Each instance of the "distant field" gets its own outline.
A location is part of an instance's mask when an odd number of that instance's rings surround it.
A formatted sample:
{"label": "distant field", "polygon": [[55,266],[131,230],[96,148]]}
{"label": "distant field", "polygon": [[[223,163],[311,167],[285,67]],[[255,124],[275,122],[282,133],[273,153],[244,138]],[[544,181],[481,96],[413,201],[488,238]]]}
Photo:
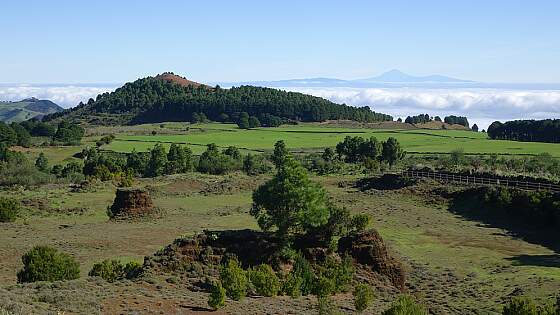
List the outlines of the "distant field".
{"label": "distant field", "polygon": [[178,143],[189,144],[195,153],[203,152],[206,144],[215,143],[222,148],[232,145],[248,150],[260,151],[271,150],[275,142],[283,139],[291,150],[319,149],[329,147],[333,147],[345,137],[358,135],[364,137],[374,136],[381,140],[385,140],[390,137],[396,137],[408,153],[448,153],[456,149],[463,149],[466,154],[484,154],[535,155],[546,152],[556,157],[560,157],[560,144],[519,142],[487,139],[485,134],[459,130],[394,130],[360,129],[329,127],[305,124],[294,126],[284,126],[276,128],[261,128],[249,130],[241,130],[231,124],[204,124],[193,126],[183,134],[129,135],[117,135],[116,141],[102,148],[116,152],[146,151],[156,143],[161,142],[167,145],[171,143]]}

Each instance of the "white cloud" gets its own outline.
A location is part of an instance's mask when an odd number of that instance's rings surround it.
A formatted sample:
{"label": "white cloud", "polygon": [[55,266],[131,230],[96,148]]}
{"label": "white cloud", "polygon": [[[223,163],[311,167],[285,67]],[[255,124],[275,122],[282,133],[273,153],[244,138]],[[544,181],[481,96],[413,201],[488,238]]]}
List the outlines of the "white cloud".
{"label": "white cloud", "polygon": [[296,91],[326,98],[335,102],[356,106],[370,106],[374,111],[391,114],[395,117],[403,117],[424,113],[443,116],[453,114],[467,116],[472,123],[476,123],[482,128],[486,128],[494,120],[560,118],[560,90],[523,90],[475,89],[428,89],[394,88],[286,88],[287,90]]}
{"label": "white cloud", "polygon": [[85,102],[90,98],[95,98],[98,94],[106,92],[112,91],[117,87],[111,86],[76,86],[72,85],[56,86],[32,85],[15,85],[11,86],[5,85],[0,85],[0,100],[7,101],[18,101],[26,98],[35,97],[39,99],[48,99],[65,108],[76,106],[81,101]]}
{"label": "white cloud", "polygon": [[[467,116],[471,124],[476,123],[482,128],[486,128],[493,120],[560,118],[560,90],[518,90],[465,88],[461,89],[383,88],[304,88],[292,87],[283,89],[306,93],[326,98],[338,103],[344,103],[355,106],[370,106],[374,111],[390,114],[396,118],[423,113],[442,116],[453,114]],[[36,85],[0,85],[0,100],[6,100],[15,101],[30,97],[35,97],[41,99],[48,99],[66,108],[75,106],[81,101],[87,101],[90,97],[95,98],[98,94],[114,90],[118,86],[100,85],[70,85],[58,86]]]}

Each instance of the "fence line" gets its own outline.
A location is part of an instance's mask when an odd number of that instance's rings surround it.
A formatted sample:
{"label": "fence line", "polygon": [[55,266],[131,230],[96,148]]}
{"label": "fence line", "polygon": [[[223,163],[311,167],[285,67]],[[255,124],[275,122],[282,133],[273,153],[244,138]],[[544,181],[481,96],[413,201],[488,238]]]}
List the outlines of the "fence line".
{"label": "fence line", "polygon": [[440,181],[459,183],[469,185],[469,184],[478,185],[488,185],[509,187],[527,190],[545,190],[557,193],[560,193],[560,185],[555,184],[507,179],[480,177],[465,175],[442,173],[436,172],[407,170],[401,172],[401,175],[405,177],[418,178],[428,178]]}

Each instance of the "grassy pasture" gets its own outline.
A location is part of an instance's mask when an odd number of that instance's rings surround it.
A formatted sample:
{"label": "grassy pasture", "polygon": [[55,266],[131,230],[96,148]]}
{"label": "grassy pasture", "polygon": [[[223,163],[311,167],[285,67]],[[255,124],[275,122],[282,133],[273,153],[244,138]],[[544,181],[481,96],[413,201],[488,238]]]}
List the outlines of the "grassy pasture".
{"label": "grassy pasture", "polygon": [[102,148],[118,152],[129,152],[135,149],[139,151],[148,151],[156,142],[161,142],[167,145],[171,143],[179,143],[188,144],[196,154],[205,151],[205,144],[214,143],[221,147],[232,145],[248,150],[260,151],[271,150],[275,142],[283,139],[292,150],[316,150],[328,147],[333,147],[345,137],[358,135],[364,137],[374,136],[381,140],[385,140],[390,137],[396,137],[408,153],[448,153],[456,149],[462,149],[468,154],[490,154],[494,153],[508,155],[536,155],[542,153],[549,153],[556,157],[560,157],[560,144],[522,142],[486,139],[486,134],[460,130],[393,130],[359,129],[331,127],[303,124],[295,126],[284,126],[276,128],[259,128],[248,130],[240,130],[235,125],[227,124],[201,124],[190,128],[188,132],[181,134],[131,135],[117,134],[116,141]]}

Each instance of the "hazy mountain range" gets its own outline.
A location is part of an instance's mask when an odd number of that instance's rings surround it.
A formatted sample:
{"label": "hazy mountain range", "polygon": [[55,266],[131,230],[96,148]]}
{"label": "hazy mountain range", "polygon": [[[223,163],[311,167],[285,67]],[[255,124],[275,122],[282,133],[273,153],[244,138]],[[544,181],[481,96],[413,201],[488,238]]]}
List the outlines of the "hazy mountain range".
{"label": "hazy mountain range", "polygon": [[63,110],[63,108],[49,100],[42,100],[32,97],[20,101],[10,102],[0,102],[0,121],[9,122],[18,122],[37,117],[41,117],[45,115],[61,111]]}
{"label": "hazy mountain range", "polygon": [[348,80],[333,78],[316,77],[315,78],[292,79],[269,81],[218,82],[207,82],[211,85],[218,84],[223,87],[246,85],[273,87],[281,87],[285,88],[296,87],[304,88],[309,87],[322,87],[326,88],[331,87],[358,88],[391,88],[408,87],[438,89],[461,88],[484,88],[507,89],[528,89],[539,90],[560,89],[560,84],[556,83],[492,83],[482,82],[460,79],[442,75],[437,75],[416,76],[408,74],[396,69],[393,69],[380,75],[367,78]]}

